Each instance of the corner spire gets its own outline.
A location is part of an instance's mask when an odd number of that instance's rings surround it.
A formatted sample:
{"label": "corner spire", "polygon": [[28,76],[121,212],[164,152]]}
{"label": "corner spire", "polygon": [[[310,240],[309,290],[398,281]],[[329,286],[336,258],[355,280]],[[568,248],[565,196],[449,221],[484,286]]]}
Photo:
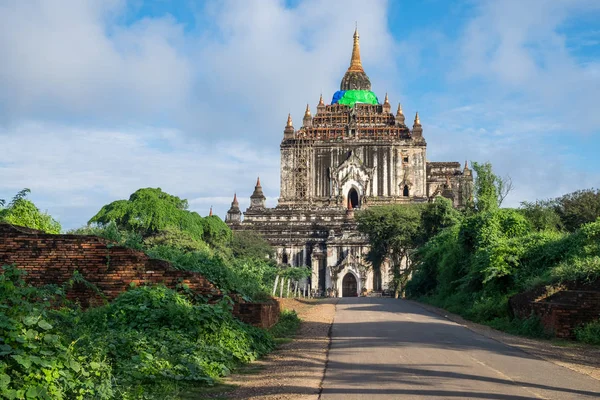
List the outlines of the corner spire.
{"label": "corner spire", "polygon": [[310,116],[311,116],[311,112],[310,109],[309,104],[307,104],[305,112],[305,117]]}
{"label": "corner spire", "polygon": [[356,25],[355,31],[353,37],[354,41],[353,42],[353,47],[350,66],[349,65],[348,71],[357,72],[364,72],[361,61],[360,52],[359,36],[357,27]]}
{"label": "corner spire", "polygon": [[399,116],[404,114],[403,113],[402,107],[400,102],[398,105],[397,111],[397,115]]}
{"label": "corner spire", "polygon": [[420,122],[418,111],[417,111],[415,116],[414,125],[421,125]]}
{"label": "corner spire", "polygon": [[386,92],[384,103],[385,104],[389,104],[389,102],[388,93]]}
{"label": "corner spire", "polygon": [[209,216],[213,216],[213,212],[212,205],[210,207]]}
{"label": "corner spire", "polygon": [[324,101],[322,95],[321,93],[318,105],[321,106],[325,105],[324,104]]}
{"label": "corner spire", "polygon": [[292,120],[291,115],[289,112],[286,126],[288,127],[292,127],[293,126],[292,124]]}

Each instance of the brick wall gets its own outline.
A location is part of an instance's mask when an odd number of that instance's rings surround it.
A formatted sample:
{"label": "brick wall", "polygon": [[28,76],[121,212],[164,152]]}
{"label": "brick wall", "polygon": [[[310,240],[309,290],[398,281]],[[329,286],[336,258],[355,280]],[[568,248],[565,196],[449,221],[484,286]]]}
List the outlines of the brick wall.
{"label": "brick wall", "polygon": [[590,283],[568,282],[559,286],[540,288],[514,296],[508,301],[514,315],[520,318],[526,318],[533,314],[539,317],[546,330],[561,338],[574,338],[574,329],[583,324],[600,318],[600,282]]}
{"label": "brick wall", "polygon": [[[104,239],[93,236],[46,234],[42,232],[6,224],[0,224],[0,265],[13,264],[27,272],[24,280],[35,286],[47,284],[63,284],[71,279],[75,271],[79,272],[85,280],[95,285],[109,301],[130,287],[132,283],[137,285],[154,284],[162,284],[174,289],[181,283],[186,284],[194,292],[207,296],[220,296],[222,292],[199,273],[175,270],[168,262],[150,258],[142,252],[111,244]],[[84,306],[99,304],[103,301],[103,297],[83,284],[76,284],[66,293],[69,298],[78,300]]]}
{"label": "brick wall", "polygon": [[246,323],[266,329],[270,328],[278,322],[280,313],[280,304],[274,300],[273,301],[262,303],[238,303],[234,305],[234,314],[237,318]]}

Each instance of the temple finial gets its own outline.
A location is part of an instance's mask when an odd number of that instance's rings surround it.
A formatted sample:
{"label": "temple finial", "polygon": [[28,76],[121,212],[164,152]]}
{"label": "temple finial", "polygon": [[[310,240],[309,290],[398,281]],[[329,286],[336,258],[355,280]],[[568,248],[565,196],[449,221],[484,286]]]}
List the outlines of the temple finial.
{"label": "temple finial", "polygon": [[355,31],[353,36],[354,40],[350,66],[347,71],[360,72],[364,72],[361,61],[360,52],[359,37],[358,30],[356,25]]}
{"label": "temple finial", "polygon": [[320,95],[319,104],[317,105],[322,106],[324,105],[324,101],[322,95],[322,94]]}
{"label": "temple finial", "polygon": [[418,112],[417,110],[414,122],[415,125],[420,125],[420,121]]}
{"label": "temple finial", "polygon": [[234,196],[232,204],[239,204],[237,198],[237,194],[238,193],[234,192]]}
{"label": "temple finial", "polygon": [[385,104],[389,104],[389,102],[388,93],[386,92],[384,103]]}
{"label": "temple finial", "polygon": [[397,115],[403,115],[403,111],[402,108],[401,103],[398,104]]}
{"label": "temple finial", "polygon": [[465,162],[464,169],[466,170],[470,169],[468,167],[468,163],[466,159]]}
{"label": "temple finial", "polygon": [[311,112],[309,106],[309,104],[307,104],[305,113],[305,117],[310,116],[311,116]]}
{"label": "temple finial", "polygon": [[213,216],[213,212],[212,205],[210,207],[209,216]]}
{"label": "temple finial", "polygon": [[257,181],[256,186],[259,187],[261,187],[260,178],[259,176],[257,179]]}
{"label": "temple finial", "polygon": [[294,126],[292,125],[292,121],[291,114],[288,114],[287,125],[285,126],[290,127]]}

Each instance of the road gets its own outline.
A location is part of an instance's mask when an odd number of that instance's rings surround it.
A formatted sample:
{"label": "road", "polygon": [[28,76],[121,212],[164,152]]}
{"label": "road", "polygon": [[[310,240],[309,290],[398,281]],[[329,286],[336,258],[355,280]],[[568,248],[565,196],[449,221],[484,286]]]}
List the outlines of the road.
{"label": "road", "polygon": [[534,357],[520,350],[495,341],[439,316],[431,313],[411,302],[386,298],[343,298],[338,304],[332,331],[332,342],[321,396],[321,400],[389,399],[600,399],[600,381],[546,361]]}

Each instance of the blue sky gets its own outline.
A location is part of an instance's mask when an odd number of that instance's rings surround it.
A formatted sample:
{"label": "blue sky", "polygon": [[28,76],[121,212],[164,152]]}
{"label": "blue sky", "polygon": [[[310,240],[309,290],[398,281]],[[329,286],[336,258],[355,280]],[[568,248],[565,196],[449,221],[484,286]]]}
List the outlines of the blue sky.
{"label": "blue sky", "polygon": [[330,99],[349,63],[355,20],[359,26],[363,64],[380,99],[387,92],[393,105],[401,101],[409,122],[418,109],[428,145],[429,161],[491,161],[498,175],[511,175],[515,188],[506,201],[512,207],[521,201],[552,197],[583,188],[600,187],[600,111],[600,2],[595,0],[459,1],[287,0],[152,1],[0,0],[0,144],[0,198],[9,198],[25,186],[32,190],[31,198],[69,229],[83,225],[103,204],[126,197],[140,187],[157,187],[190,200],[190,208],[205,216],[212,204],[216,213],[223,217],[236,190],[244,209],[259,174],[270,205],[275,205],[279,192],[279,146],[288,111],[299,126],[306,103],[315,109],[320,93]]}

